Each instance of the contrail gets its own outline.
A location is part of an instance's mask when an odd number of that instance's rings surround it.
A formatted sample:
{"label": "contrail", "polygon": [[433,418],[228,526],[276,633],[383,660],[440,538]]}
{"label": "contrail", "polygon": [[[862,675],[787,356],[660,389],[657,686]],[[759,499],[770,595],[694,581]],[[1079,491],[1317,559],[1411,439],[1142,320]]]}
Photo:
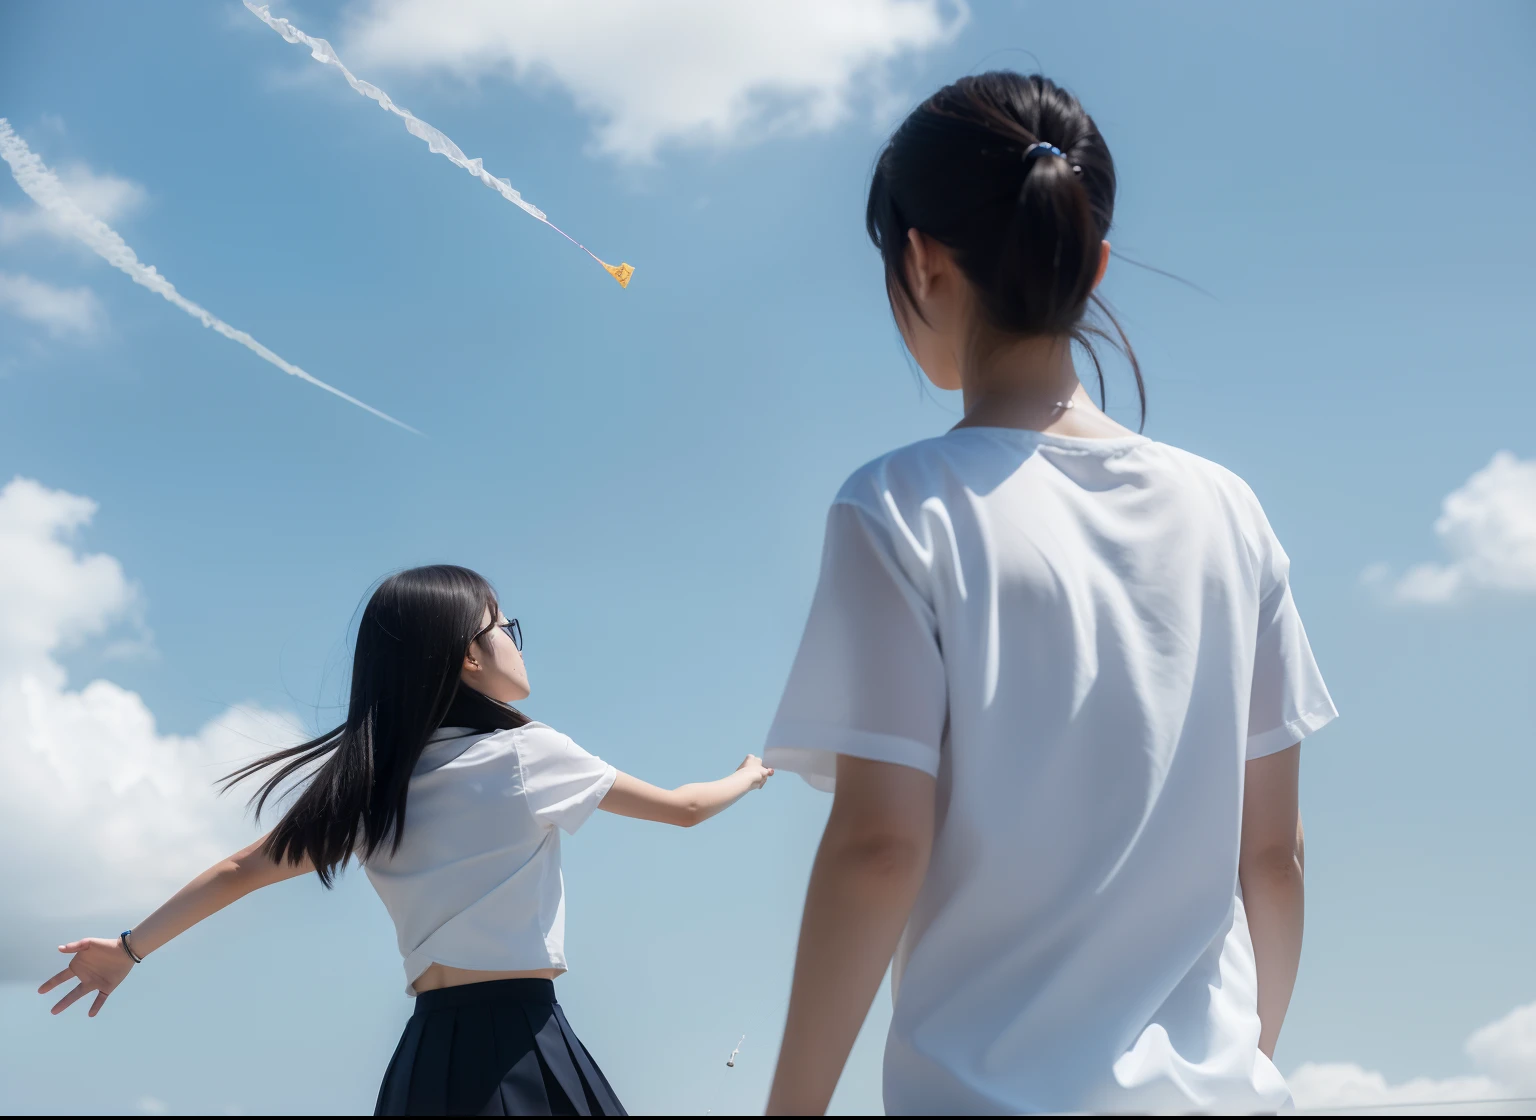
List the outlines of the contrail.
{"label": "contrail", "polygon": [[432,152],[440,154],[578,247],[614,277],[625,289],[635,269],[626,263],[617,266],[609,265],[586,247],[550,221],[543,211],[526,200],[507,180],[498,178],[485,171],[480,158],[469,159],[457,145],[438,129],[422,121],[409,111],[395,104],[385,92],[370,83],[357,79],[342,62],[328,41],[308,36],[286,19],[271,16],[267,5],[244,0],[247,8],[288,42],[307,46],[315,60],[336,67],[355,91],[375,101],[385,110],[401,118],[409,132],[426,142]]}
{"label": "contrail", "polygon": [[112,266],[125,273],[137,283],[157,293],[211,329],[249,349],[274,366],[406,430],[421,434],[414,428],[320,380],[268,349],[247,333],[234,328],[184,296],[152,266],[142,263],[119,235],[99,219],[83,210],[70,196],[57,177],[14,131],[7,119],[0,116],[0,156],[9,164],[16,182],[40,206],[60,221],[67,231]]}

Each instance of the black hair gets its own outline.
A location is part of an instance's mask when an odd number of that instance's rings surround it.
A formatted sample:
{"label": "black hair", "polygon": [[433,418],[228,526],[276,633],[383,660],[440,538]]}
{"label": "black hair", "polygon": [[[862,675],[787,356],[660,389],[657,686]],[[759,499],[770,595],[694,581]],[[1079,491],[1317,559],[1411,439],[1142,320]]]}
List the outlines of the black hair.
{"label": "black hair", "polygon": [[[897,318],[917,309],[906,268],[908,230],[915,229],[948,247],[977,294],[988,328],[1007,336],[1065,336],[1083,347],[1096,368],[1102,405],[1105,394],[1103,370],[1091,340],[1104,339],[1127,355],[1134,374],[1144,423],[1147,399],[1140,368],[1123,330],[1106,305],[1093,292],[1104,240],[1112,221],[1116,184],[1114,164],[1104,138],[1075,97],[1043,76],[994,71],[962,79],[938,91],[912,112],[891,137],[876,161],[866,211],[866,230],[883,257],[887,291]],[[1087,318],[1090,303],[1114,329],[1114,335]]]}
{"label": "black hair", "polygon": [[499,605],[493,588],[482,576],[461,566],[437,565],[403,570],[381,581],[362,613],[355,645],[348,712],[345,723],[309,741],[276,752],[241,767],[225,778],[225,789],[269,767],[281,764],[252,797],[257,815],[288,778],[315,762],[321,763],[271,831],[263,850],[272,860],[298,865],[307,855],[325,886],[331,886],[336,872],[354,853],[365,859],[387,842],[397,850],[404,832],[409,778],[431,734],[441,726],[516,727],[528,722],[523,714],[460,683],[460,675],[469,646],[482,632],[485,611],[498,618]]}

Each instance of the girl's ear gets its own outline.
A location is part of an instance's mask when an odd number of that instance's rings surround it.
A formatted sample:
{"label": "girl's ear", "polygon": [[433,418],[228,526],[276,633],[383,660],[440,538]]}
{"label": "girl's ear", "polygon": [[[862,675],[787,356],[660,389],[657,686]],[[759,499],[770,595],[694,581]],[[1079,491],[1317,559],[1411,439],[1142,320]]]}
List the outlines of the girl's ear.
{"label": "girl's ear", "polygon": [[931,270],[934,264],[934,256],[925,236],[914,228],[907,231],[907,253],[905,262],[911,287],[915,298],[920,301],[926,301],[930,293],[932,284]]}
{"label": "girl's ear", "polygon": [[1111,253],[1111,243],[1104,239],[1101,243],[1101,253],[1093,288],[1096,289],[1100,284],[1105,276]]}

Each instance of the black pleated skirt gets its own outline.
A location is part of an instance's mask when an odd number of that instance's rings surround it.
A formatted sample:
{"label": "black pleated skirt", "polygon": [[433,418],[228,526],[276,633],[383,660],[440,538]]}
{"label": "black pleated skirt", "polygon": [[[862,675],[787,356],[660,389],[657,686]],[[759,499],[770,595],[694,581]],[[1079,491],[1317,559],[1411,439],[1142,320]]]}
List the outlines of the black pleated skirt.
{"label": "black pleated skirt", "polygon": [[508,979],[444,988],[421,993],[382,1082],[375,1115],[565,1115],[620,1116],[627,1115],[600,1069],[572,1030],[555,998],[553,981],[541,979]]}

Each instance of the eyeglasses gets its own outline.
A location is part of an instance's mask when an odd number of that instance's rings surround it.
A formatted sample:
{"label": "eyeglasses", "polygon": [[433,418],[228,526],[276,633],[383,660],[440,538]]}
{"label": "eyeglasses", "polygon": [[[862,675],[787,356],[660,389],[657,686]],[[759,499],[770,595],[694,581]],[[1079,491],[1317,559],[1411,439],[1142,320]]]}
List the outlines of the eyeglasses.
{"label": "eyeglasses", "polygon": [[514,618],[505,623],[494,623],[477,634],[473,640],[477,640],[494,629],[500,629],[510,638],[517,650],[521,652],[523,648],[523,638],[519,622]]}

